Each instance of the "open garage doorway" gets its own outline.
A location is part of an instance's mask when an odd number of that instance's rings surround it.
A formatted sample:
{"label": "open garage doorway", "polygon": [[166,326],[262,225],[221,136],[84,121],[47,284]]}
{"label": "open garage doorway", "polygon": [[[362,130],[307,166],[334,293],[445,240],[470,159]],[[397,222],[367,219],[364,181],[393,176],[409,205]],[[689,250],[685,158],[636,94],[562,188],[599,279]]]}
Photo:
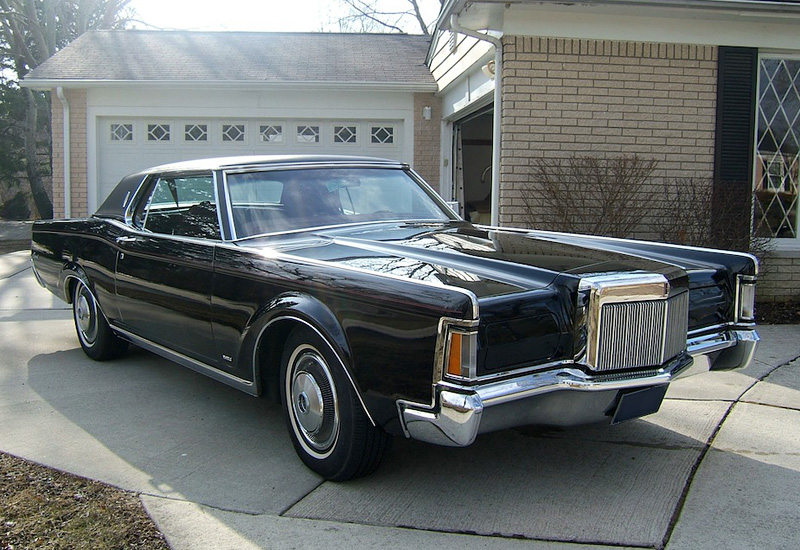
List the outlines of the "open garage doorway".
{"label": "open garage doorway", "polygon": [[489,224],[491,220],[491,214],[493,131],[493,108],[490,106],[454,122],[454,159],[453,190],[452,195],[458,202],[463,216],[474,223]]}

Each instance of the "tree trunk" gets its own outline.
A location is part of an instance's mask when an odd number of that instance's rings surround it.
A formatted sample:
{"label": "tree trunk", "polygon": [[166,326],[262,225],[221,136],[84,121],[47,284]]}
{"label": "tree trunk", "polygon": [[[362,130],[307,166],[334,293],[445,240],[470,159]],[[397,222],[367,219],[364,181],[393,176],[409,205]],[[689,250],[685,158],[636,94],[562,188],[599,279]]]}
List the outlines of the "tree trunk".
{"label": "tree trunk", "polygon": [[26,122],[24,136],[26,166],[27,176],[35,206],[40,219],[53,219],[53,206],[45,187],[39,165],[37,140],[38,108],[34,92],[28,88],[23,88],[27,104]]}

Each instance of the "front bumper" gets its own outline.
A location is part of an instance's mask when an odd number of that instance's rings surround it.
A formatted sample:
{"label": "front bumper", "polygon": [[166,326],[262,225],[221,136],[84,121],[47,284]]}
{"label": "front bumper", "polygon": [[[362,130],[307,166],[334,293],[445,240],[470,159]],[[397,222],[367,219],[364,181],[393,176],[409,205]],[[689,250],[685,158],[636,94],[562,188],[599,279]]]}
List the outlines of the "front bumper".
{"label": "front bumper", "polygon": [[725,331],[690,336],[687,351],[659,368],[631,373],[588,374],[569,363],[556,368],[474,386],[459,386],[443,382],[436,385],[435,402],[432,407],[403,401],[397,403],[404,432],[407,437],[445,446],[469,446],[478,434],[519,426],[535,424],[566,426],[611,421],[621,394],[631,390],[665,386],[675,379],[710,370],[725,370],[746,367],[752,360],[759,338],[754,329],[730,329]]}

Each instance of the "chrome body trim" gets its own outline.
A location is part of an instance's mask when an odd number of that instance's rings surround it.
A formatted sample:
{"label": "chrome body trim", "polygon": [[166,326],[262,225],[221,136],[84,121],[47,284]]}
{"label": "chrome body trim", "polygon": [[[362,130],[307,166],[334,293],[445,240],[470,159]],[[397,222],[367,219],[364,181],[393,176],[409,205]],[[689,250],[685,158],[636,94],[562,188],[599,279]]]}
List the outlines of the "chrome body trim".
{"label": "chrome body trim", "polygon": [[[599,372],[642,367],[664,363],[685,349],[688,326],[689,293],[679,288],[673,289],[665,275],[632,272],[588,276],[580,280],[577,306],[585,333],[586,348],[577,351],[575,361],[586,365],[589,369]],[[630,347],[626,342],[630,339],[640,342],[640,346]]]}
{"label": "chrome body trim", "polygon": [[[751,362],[759,340],[758,334],[750,328],[740,328],[698,336],[691,340],[687,351],[661,366],[645,370],[611,373],[588,373],[577,364],[563,365],[550,370],[531,373],[473,386],[465,386],[444,382],[436,385],[434,406],[400,400],[396,402],[403,430],[406,437],[446,446],[466,446],[471,444],[479,433],[529,424],[531,419],[537,419],[537,407],[549,398],[545,418],[569,417],[577,402],[588,402],[594,409],[581,411],[580,422],[610,422],[609,407],[617,403],[619,391],[665,385],[676,379],[711,370],[743,368]],[[584,399],[589,394],[596,394],[600,399]]]}
{"label": "chrome body trim", "polygon": [[205,363],[201,362],[146,339],[140,337],[115,325],[111,328],[117,333],[137,346],[177,363],[180,365],[249,394],[254,396],[258,395],[256,385],[252,382],[221,371]]}

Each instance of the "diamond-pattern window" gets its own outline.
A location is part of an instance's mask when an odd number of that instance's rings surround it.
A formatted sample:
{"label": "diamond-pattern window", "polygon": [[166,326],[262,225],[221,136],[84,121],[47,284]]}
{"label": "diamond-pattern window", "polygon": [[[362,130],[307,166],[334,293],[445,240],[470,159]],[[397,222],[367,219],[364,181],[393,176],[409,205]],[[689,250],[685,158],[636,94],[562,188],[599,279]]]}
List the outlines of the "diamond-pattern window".
{"label": "diamond-pattern window", "polygon": [[147,140],[157,142],[170,141],[171,137],[170,132],[170,124],[148,124],[147,129]]}
{"label": "diamond-pattern window", "polygon": [[184,130],[184,139],[188,142],[208,142],[208,128],[206,124],[186,124]]}
{"label": "diamond-pattern window", "polygon": [[373,126],[371,129],[371,142],[374,144],[394,144],[394,128],[390,126]]}
{"label": "diamond-pattern window", "polygon": [[297,142],[303,144],[319,143],[321,134],[319,126],[314,126],[306,125],[297,127]]}
{"label": "diamond-pattern window", "polygon": [[133,124],[111,124],[111,141],[133,141]]}
{"label": "diamond-pattern window", "polygon": [[800,149],[800,60],[773,58],[762,58],[760,62],[759,89],[757,112],[758,123],[756,179],[755,183],[756,195],[754,230],[756,236],[783,238],[796,238],[798,234],[798,193],[800,189],[798,175],[798,156]]}
{"label": "diamond-pattern window", "polygon": [[334,143],[353,144],[357,142],[357,126],[334,126]]}
{"label": "diamond-pattern window", "polygon": [[272,143],[283,143],[284,138],[283,135],[283,129],[282,125],[261,125],[259,129],[260,140],[263,142]]}
{"label": "diamond-pattern window", "polygon": [[222,124],[222,142],[245,142],[245,125],[229,124]]}

